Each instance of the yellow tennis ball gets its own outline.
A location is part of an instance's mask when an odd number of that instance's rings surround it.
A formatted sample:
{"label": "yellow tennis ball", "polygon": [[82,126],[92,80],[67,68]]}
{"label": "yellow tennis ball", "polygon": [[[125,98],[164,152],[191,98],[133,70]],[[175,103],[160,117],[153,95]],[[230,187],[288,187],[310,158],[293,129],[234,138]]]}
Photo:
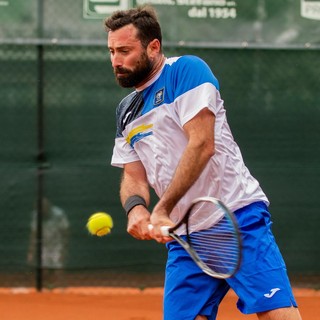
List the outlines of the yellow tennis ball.
{"label": "yellow tennis ball", "polygon": [[99,213],[92,214],[89,218],[86,226],[90,234],[98,236],[103,236],[111,232],[111,230],[113,226],[113,222],[112,218],[109,214],[102,212],[97,212]]}

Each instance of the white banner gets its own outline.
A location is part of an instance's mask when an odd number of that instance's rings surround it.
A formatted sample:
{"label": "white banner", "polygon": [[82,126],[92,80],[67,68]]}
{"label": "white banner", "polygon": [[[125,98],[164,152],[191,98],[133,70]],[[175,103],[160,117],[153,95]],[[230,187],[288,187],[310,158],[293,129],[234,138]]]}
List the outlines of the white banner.
{"label": "white banner", "polygon": [[320,20],[320,1],[309,1],[301,0],[301,16],[305,18],[316,20]]}

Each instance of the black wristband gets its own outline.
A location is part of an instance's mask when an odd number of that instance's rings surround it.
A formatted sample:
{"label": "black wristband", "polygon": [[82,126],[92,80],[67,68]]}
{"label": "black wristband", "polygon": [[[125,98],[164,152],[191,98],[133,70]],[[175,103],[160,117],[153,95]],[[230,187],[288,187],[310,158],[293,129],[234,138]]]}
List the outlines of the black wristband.
{"label": "black wristband", "polygon": [[135,206],[140,205],[144,205],[142,206],[147,207],[146,201],[141,196],[137,195],[132,195],[134,196],[130,196],[126,201],[124,205],[124,209],[126,213],[127,217],[129,213]]}

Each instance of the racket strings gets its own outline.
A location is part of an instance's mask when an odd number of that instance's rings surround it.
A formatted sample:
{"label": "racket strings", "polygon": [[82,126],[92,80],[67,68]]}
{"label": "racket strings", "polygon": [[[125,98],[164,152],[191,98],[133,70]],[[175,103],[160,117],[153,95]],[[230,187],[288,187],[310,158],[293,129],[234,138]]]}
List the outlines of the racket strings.
{"label": "racket strings", "polygon": [[201,260],[211,269],[216,273],[221,274],[232,274],[238,266],[239,256],[239,242],[238,235],[235,230],[232,222],[226,216],[215,225],[212,228],[190,234],[189,238],[189,242],[193,249]]}

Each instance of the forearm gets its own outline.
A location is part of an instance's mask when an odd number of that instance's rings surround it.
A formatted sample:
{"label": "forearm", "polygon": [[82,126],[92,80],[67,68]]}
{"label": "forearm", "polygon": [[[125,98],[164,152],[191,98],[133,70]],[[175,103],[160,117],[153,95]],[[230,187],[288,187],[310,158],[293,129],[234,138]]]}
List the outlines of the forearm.
{"label": "forearm", "polygon": [[139,180],[136,176],[132,175],[131,175],[125,171],[124,170],[122,177],[120,188],[120,197],[122,205],[123,206],[124,206],[129,197],[136,195],[140,196],[145,200],[147,207],[150,203],[150,196],[148,183],[144,180]]}
{"label": "forearm", "polygon": [[[145,170],[141,162],[136,162],[125,165],[122,178],[120,189],[120,194],[121,202],[128,216],[127,232],[131,235],[137,239],[144,240],[150,240],[151,238],[148,229],[148,225],[150,222],[150,213],[147,208],[150,203],[150,198],[149,187],[146,175]],[[129,206],[132,207],[129,211],[127,206],[128,200],[130,203],[130,197],[134,197],[137,196],[141,197],[144,201],[142,205]]]}
{"label": "forearm", "polygon": [[201,145],[195,145],[189,144],[185,150],[179,163],[175,173],[171,182],[165,193],[163,195],[158,203],[155,208],[155,211],[163,211],[169,214],[177,203],[189,189],[199,177],[201,174],[212,155],[212,151]]}

